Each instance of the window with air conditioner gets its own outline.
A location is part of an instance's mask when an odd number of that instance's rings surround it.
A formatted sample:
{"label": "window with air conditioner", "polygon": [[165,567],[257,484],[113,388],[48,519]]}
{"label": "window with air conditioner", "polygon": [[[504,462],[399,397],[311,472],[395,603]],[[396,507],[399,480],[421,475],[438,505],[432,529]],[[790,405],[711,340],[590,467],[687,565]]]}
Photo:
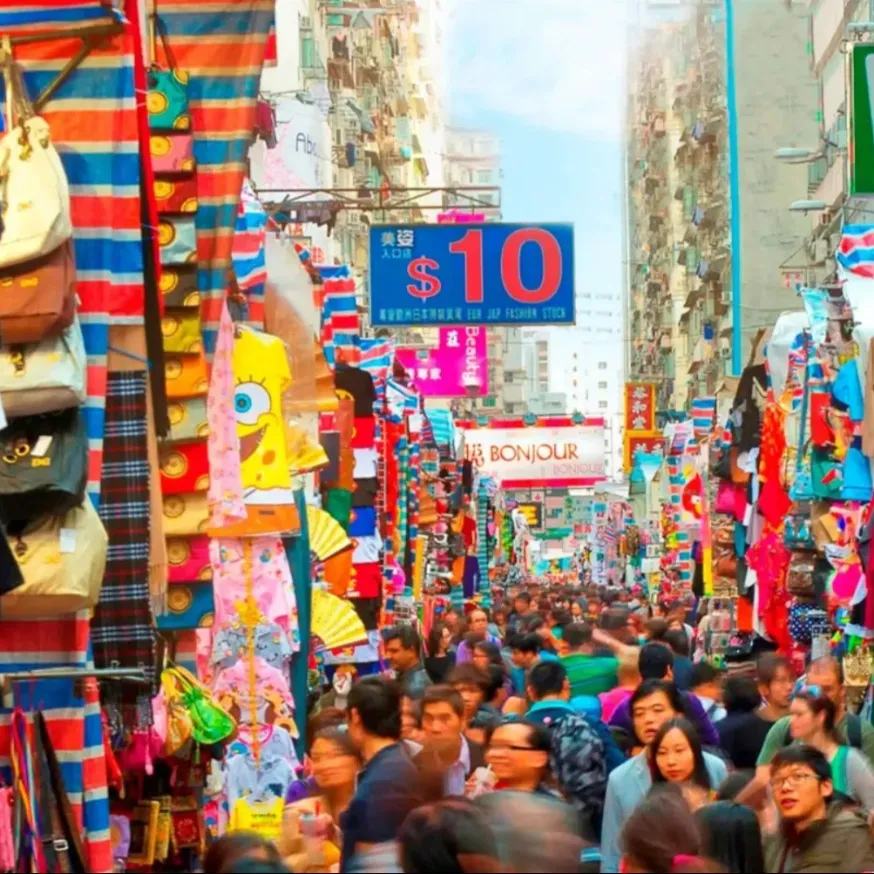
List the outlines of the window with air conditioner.
{"label": "window with air conditioner", "polygon": [[602,361],[598,363],[598,369],[605,370],[606,370],[608,366],[607,362]]}

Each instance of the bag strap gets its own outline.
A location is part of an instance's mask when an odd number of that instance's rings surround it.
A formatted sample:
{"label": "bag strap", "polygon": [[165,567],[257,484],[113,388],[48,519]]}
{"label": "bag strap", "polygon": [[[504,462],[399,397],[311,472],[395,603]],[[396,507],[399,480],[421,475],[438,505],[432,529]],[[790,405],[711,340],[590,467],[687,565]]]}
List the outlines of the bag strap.
{"label": "bag strap", "polygon": [[44,844],[51,840],[52,846],[65,870],[77,874],[87,874],[85,851],[64,783],[58,759],[48,730],[48,726],[43,713],[38,711],[36,718],[39,735],[37,743],[41,758],[47,766],[49,782],[47,787],[51,793],[49,813],[53,828],[53,834],[51,838],[44,834]]}
{"label": "bag strap", "polygon": [[160,38],[169,70],[175,72],[178,68],[174,54],[169,43],[169,38],[166,25],[156,10],[152,15],[151,50],[153,65],[157,65],[157,56],[156,35]]}
{"label": "bag strap", "polygon": [[809,400],[809,348],[807,331],[802,332],[804,348],[803,379],[803,389],[800,416],[798,451],[796,457],[796,474],[802,471],[804,454],[807,448],[806,441],[806,429]]}
{"label": "bag strap", "polygon": [[6,109],[5,124],[7,133],[13,129],[18,124],[22,124],[36,114],[33,106],[29,98],[20,65],[15,61],[11,41],[8,35],[3,37],[0,43],[0,57],[2,57],[2,71],[6,92]]}
{"label": "bag strap", "polygon": [[856,714],[847,713],[847,742],[850,747],[857,749],[862,749],[862,728],[860,719]]}

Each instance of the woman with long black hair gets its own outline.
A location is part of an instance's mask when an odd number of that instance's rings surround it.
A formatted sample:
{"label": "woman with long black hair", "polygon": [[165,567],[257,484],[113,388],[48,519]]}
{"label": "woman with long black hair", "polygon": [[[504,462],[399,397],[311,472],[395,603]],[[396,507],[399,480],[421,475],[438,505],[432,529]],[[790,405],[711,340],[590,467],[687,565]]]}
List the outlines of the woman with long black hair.
{"label": "woman with long black hair", "polygon": [[731,801],[718,801],[699,810],[697,816],[702,831],[704,855],[723,866],[727,874],[762,874],[765,870],[761,829],[757,815],[751,808]]}
{"label": "woman with long black hair", "polygon": [[650,767],[654,787],[663,782],[677,784],[683,791],[691,807],[696,809],[709,801],[714,788],[704,758],[704,752],[696,729],[686,718],[673,718],[660,728],[651,745]]}

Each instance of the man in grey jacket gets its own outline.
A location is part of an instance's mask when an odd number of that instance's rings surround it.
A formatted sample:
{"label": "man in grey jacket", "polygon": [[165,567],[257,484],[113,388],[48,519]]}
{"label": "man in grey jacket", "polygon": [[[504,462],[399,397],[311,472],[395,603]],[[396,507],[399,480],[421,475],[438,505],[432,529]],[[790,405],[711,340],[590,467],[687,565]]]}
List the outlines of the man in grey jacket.
{"label": "man in grey jacket", "polygon": [[421,637],[413,626],[405,624],[396,624],[383,631],[384,650],[385,656],[395,673],[395,677],[400,684],[404,695],[414,700],[419,700],[428,686],[432,685],[422,661],[421,653],[422,649]]}

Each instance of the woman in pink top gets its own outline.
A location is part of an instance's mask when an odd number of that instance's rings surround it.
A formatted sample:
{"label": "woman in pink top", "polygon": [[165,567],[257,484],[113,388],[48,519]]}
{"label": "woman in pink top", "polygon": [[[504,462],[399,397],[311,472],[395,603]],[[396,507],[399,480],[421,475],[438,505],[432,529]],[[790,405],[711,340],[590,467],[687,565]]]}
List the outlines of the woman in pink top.
{"label": "woman in pink top", "polygon": [[598,695],[602,708],[602,720],[608,724],[616,709],[630,697],[642,681],[638,669],[638,649],[626,649],[619,655],[618,677],[619,685],[610,691]]}

